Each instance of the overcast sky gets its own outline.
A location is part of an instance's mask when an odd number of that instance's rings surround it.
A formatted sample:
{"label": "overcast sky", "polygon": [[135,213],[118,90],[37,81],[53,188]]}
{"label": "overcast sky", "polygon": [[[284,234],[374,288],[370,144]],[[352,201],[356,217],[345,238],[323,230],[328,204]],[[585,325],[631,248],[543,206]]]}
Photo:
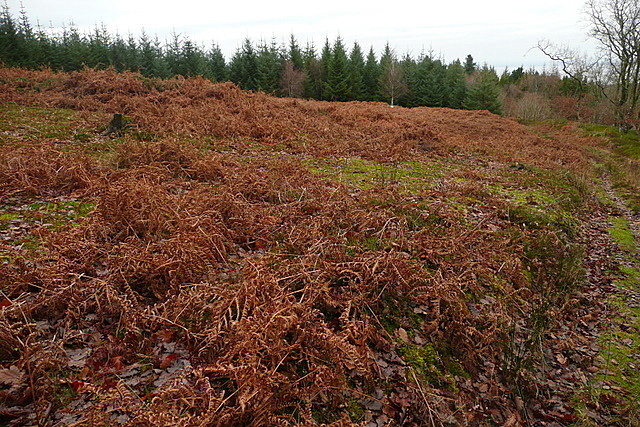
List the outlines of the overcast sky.
{"label": "overcast sky", "polygon": [[421,52],[430,52],[448,62],[458,58],[462,60],[470,53],[479,64],[487,63],[500,71],[507,67],[513,69],[519,66],[540,68],[547,62],[545,57],[534,48],[540,39],[549,39],[555,43],[586,51],[593,51],[593,44],[588,38],[588,26],[583,12],[585,0],[537,0],[521,2],[510,0],[457,0],[419,1],[392,0],[376,5],[371,1],[324,0],[316,3],[290,0],[282,1],[228,0],[224,1],[184,0],[176,1],[158,0],[6,0],[11,13],[17,17],[22,2],[33,24],[56,28],[72,22],[83,32],[90,32],[95,26],[104,24],[110,33],[126,36],[130,33],[137,37],[143,28],[150,36],[157,35],[163,43],[173,31],[207,47],[213,42],[218,43],[228,60],[247,36],[256,43],[262,39],[269,41],[274,37],[280,43],[288,41],[290,34],[294,34],[300,45],[305,46],[307,42],[314,42],[319,52],[327,36],[332,43],[339,35],[349,48],[357,40],[366,53],[371,45],[378,54],[387,41],[399,56],[408,53],[416,59]]}

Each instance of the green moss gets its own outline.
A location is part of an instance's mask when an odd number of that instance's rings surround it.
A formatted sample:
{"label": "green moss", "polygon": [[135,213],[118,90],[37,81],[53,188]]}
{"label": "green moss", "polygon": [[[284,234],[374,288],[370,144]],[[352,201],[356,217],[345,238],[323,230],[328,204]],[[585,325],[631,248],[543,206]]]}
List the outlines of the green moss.
{"label": "green moss", "polygon": [[422,379],[434,384],[440,382],[441,372],[436,365],[439,364],[439,356],[432,344],[429,343],[423,346],[412,344],[403,345],[399,350],[406,361],[415,371],[419,378],[413,378],[416,380]]}
{"label": "green moss", "polygon": [[435,162],[426,163],[416,162],[399,162],[390,164],[371,161],[359,158],[328,159],[307,159],[302,162],[312,173],[331,179],[339,181],[351,187],[362,189],[369,189],[377,187],[392,185],[400,185],[405,191],[414,192],[432,185],[433,179],[442,176],[444,172],[443,166]]}
{"label": "green moss", "polygon": [[459,362],[455,361],[444,362],[439,353],[431,343],[423,345],[407,344],[400,347],[399,351],[411,368],[409,378],[415,381],[425,381],[437,387],[446,387],[452,390],[458,390],[454,376],[465,376],[464,370]]}
{"label": "green moss", "polygon": [[622,250],[630,254],[636,254],[637,252],[635,238],[629,227],[628,220],[624,217],[615,217],[610,220],[611,224],[610,233],[617,244]]}
{"label": "green moss", "polygon": [[365,406],[356,399],[352,398],[347,401],[347,413],[351,421],[357,423],[364,421],[365,417]]}
{"label": "green moss", "polygon": [[604,137],[614,144],[616,152],[624,156],[634,158],[640,158],[640,140],[637,130],[632,130],[625,133],[619,131],[618,127],[592,124],[585,124],[580,125],[587,135],[594,136]]}
{"label": "green moss", "polygon": [[18,213],[14,212],[5,212],[1,214],[0,215],[0,229],[4,224],[2,223],[7,223],[13,220],[19,219],[20,215]]}
{"label": "green moss", "polygon": [[14,104],[7,103],[5,104],[0,104],[0,130],[3,134],[3,143],[9,143],[30,141],[34,141],[44,139],[51,139],[72,140],[78,131],[74,123],[79,119],[77,111],[62,109],[35,107],[30,107]]}
{"label": "green moss", "polygon": [[33,212],[29,215],[48,225],[49,228],[55,228],[78,225],[77,220],[89,214],[94,209],[95,205],[93,202],[80,200],[69,200],[67,201],[56,201],[43,204],[33,204],[29,207]]}
{"label": "green moss", "polygon": [[588,419],[585,401],[593,406],[604,402],[613,409],[611,413],[621,414],[612,420],[612,425],[635,425],[640,416],[640,402],[637,397],[640,396],[640,373],[637,356],[640,352],[640,308],[629,297],[628,291],[635,293],[640,292],[640,271],[636,266],[638,261],[634,256],[636,250],[634,237],[630,232],[625,218],[620,217],[613,220],[611,232],[619,246],[627,252],[627,260],[635,266],[619,266],[620,278],[615,282],[621,290],[607,301],[615,314],[599,337],[600,352],[597,367],[601,370],[596,373],[587,387],[577,395],[579,420]]}

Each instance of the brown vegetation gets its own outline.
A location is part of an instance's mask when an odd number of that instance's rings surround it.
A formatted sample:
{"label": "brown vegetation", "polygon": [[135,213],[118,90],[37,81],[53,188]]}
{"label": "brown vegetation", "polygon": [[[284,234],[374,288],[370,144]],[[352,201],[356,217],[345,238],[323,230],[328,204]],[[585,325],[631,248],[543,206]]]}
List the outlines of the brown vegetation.
{"label": "brown vegetation", "polygon": [[[565,174],[584,168],[583,139],[544,139],[513,121],[487,113],[423,108],[405,109],[374,103],[329,103],[275,98],[200,79],[149,80],[133,74],[89,71],[68,74],[0,68],[0,102],[79,110],[78,126],[98,136],[111,113],[122,112],[132,121],[127,135],[114,142],[94,136],[80,143],[53,137],[30,141],[20,135],[0,147],[0,186],[3,204],[18,206],[47,198],[64,197],[96,205],[92,212],[73,226],[35,229],[39,244],[0,242],[0,399],[3,419],[62,425],[256,425],[319,424],[346,425],[391,420],[409,425],[494,423],[515,426],[536,415],[522,407],[522,397],[535,394],[520,366],[533,352],[535,316],[549,303],[548,317],[562,309],[566,296],[555,292],[579,276],[563,233],[527,218],[491,188],[511,179],[523,189],[530,185],[531,168],[562,168]],[[360,170],[354,176],[373,177],[373,187],[312,171],[305,162],[344,158],[372,160],[375,171]],[[412,176],[411,186],[397,176],[413,162],[436,170],[435,162],[444,163],[438,177]],[[566,409],[546,417],[556,421],[570,412]]]}

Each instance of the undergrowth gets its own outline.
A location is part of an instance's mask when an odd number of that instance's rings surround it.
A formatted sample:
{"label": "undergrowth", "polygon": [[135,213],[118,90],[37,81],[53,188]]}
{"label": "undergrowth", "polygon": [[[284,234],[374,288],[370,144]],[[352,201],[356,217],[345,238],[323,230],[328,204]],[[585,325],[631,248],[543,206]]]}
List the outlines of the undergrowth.
{"label": "undergrowth", "polygon": [[[148,82],[138,76],[86,70],[72,75],[27,72],[39,89],[13,90],[21,71],[2,69],[2,132],[10,137],[0,145],[1,232],[19,225],[26,230],[1,240],[0,289],[0,373],[14,373],[12,382],[1,381],[0,406],[28,408],[28,415],[10,415],[28,423],[166,425],[346,425],[385,419],[411,423],[524,422],[526,412],[513,396],[529,399],[536,391],[530,374],[541,361],[538,351],[550,326],[581,279],[581,248],[574,244],[576,214],[588,192],[578,172],[586,163],[581,148],[560,140],[543,140],[512,121],[480,112],[441,111],[437,109],[389,109],[381,104],[339,104],[274,98],[197,78]],[[105,112],[124,111],[135,126],[113,140],[98,136],[110,116]],[[15,243],[25,236],[37,236],[37,248]]]}

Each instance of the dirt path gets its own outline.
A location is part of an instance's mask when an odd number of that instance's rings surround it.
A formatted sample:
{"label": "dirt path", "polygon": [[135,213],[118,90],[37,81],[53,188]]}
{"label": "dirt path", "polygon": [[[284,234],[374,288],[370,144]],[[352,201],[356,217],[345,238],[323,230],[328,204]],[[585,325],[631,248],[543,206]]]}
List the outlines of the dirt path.
{"label": "dirt path", "polygon": [[[633,402],[633,377],[630,382],[618,381],[620,374],[624,379],[625,363],[636,367],[626,359],[618,361],[620,352],[615,349],[622,346],[640,361],[639,341],[618,342],[615,332],[621,329],[633,329],[633,321],[623,322],[625,307],[640,307],[640,293],[637,288],[619,285],[621,268],[638,269],[637,263],[617,245],[611,235],[611,219],[622,216],[626,218],[638,242],[640,221],[614,193],[608,181],[603,180],[603,189],[612,201],[609,205],[594,204],[584,215],[579,241],[584,245],[585,279],[561,312],[543,345],[544,361],[534,374],[537,396],[526,402],[526,413],[532,426],[557,426],[574,424],[615,425],[634,425],[634,404],[629,405],[629,399]],[[614,300],[624,302],[623,307],[613,304]]]}
{"label": "dirt path", "polygon": [[559,353],[547,354],[547,360],[551,355],[561,368],[553,371],[551,378],[558,377],[560,384],[577,377],[580,381],[574,384],[574,391],[568,397],[574,401],[575,421],[584,422],[588,420],[598,425],[639,425],[636,411],[639,406],[633,388],[637,386],[637,374],[626,375],[629,370],[638,372],[634,360],[640,361],[639,341],[626,337],[630,335],[638,336],[637,321],[629,309],[640,308],[640,293],[637,285],[626,283],[624,271],[638,271],[638,263],[633,253],[623,250],[611,235],[612,219],[624,217],[634,237],[635,253],[637,255],[640,232],[640,220],[614,192],[608,179],[604,176],[601,187],[612,203],[596,205],[584,218],[581,238],[585,247],[585,259],[584,263],[586,278],[577,296],[579,303],[569,310],[568,322],[560,327],[567,332],[554,348],[563,350]]}

